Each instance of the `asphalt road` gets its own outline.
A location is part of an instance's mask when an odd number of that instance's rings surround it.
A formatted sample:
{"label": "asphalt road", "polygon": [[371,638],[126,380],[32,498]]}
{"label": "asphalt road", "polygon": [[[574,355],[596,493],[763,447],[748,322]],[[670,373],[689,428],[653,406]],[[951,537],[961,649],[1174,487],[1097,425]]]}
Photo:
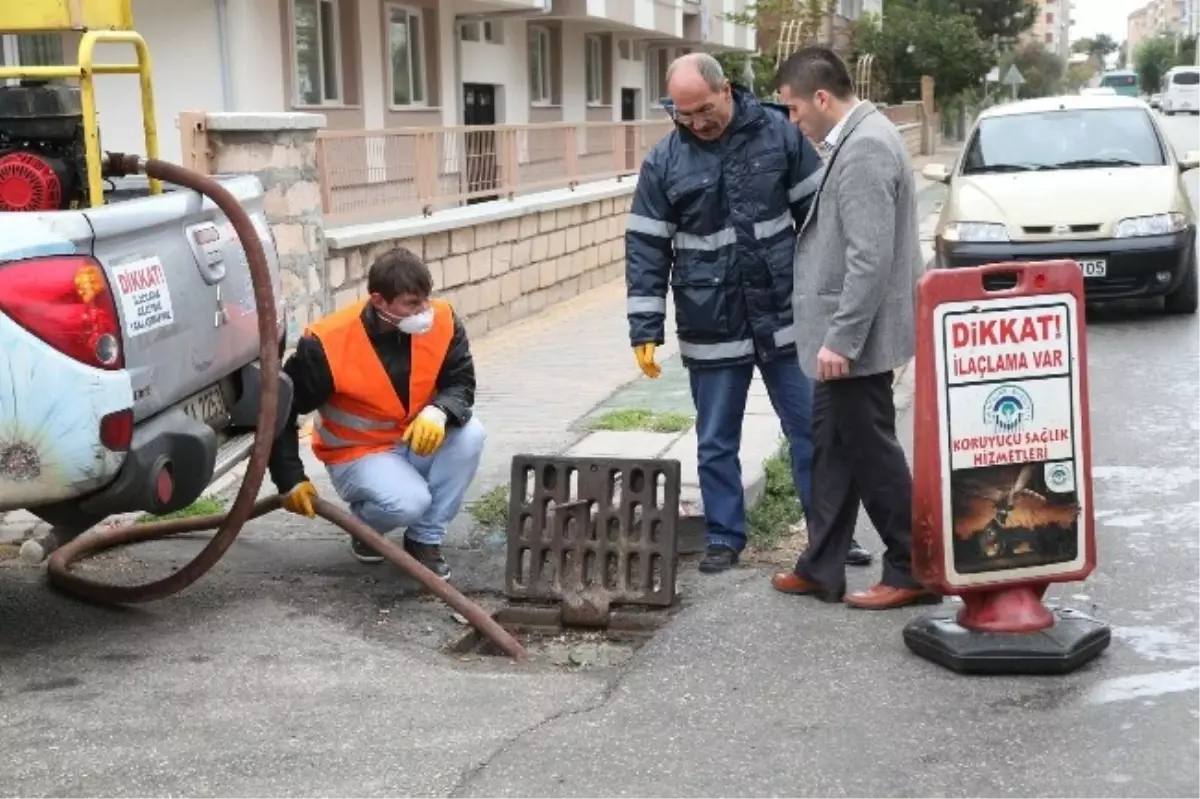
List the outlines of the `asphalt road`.
{"label": "asphalt road", "polygon": [[[1196,796],[1200,673],[1200,526],[1200,350],[1196,317],[1170,318],[1134,305],[1091,314],[1088,333],[1100,568],[1087,583],[1052,587],[1050,598],[1092,613],[1112,624],[1114,644],[1099,660],[1070,676],[1038,678],[963,678],[908,654],[899,629],[918,610],[871,615],[775,595],[766,584],[767,571],[745,568],[711,579],[684,577],[684,610],[624,667],[571,670],[451,657],[440,649],[462,629],[390,572],[356,565],[336,531],[279,516],[255,523],[215,573],[179,597],[135,609],[104,611],[50,594],[38,569],[0,566],[0,793],[12,795],[460,795],[501,796],[882,795]],[[179,561],[198,544],[180,541],[108,557],[89,568],[109,579],[132,579]],[[452,552],[457,583],[492,605],[500,582],[498,552]],[[1194,118],[1165,119],[1180,151],[1198,147]],[[852,585],[864,585],[875,575],[859,572]],[[1195,204],[1196,172],[1186,177]]]}

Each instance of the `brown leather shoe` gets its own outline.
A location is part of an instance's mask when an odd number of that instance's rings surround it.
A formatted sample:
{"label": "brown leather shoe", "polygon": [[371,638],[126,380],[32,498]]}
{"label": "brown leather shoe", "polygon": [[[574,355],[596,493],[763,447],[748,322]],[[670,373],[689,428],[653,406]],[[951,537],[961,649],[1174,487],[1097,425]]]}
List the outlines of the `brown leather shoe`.
{"label": "brown leather shoe", "polygon": [[840,603],[844,596],[844,588],[836,590],[828,589],[793,572],[776,573],[771,580],[772,587],[779,592],[792,595],[808,595],[828,603]]}
{"label": "brown leather shoe", "polygon": [[869,610],[885,610],[898,608],[910,605],[938,604],[942,602],[942,596],[932,591],[922,588],[914,589],[893,587],[880,583],[865,591],[853,593],[845,597],[846,604],[855,608]]}

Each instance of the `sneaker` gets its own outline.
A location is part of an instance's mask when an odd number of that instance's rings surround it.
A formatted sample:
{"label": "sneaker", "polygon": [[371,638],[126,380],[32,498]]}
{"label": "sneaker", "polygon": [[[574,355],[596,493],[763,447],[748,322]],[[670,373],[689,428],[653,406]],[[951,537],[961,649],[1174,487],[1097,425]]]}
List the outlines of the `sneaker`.
{"label": "sneaker", "polygon": [[404,546],[405,551],[440,578],[446,579],[450,576],[451,570],[442,553],[439,545],[432,545],[415,542],[405,537]]}
{"label": "sneaker", "polygon": [[704,556],[698,566],[699,572],[711,574],[727,571],[739,562],[739,554],[734,550],[728,547],[719,545],[709,545]]}
{"label": "sneaker", "polygon": [[385,559],[380,553],[357,538],[351,536],[351,547],[354,557],[361,562],[365,564],[377,564],[382,563]]}

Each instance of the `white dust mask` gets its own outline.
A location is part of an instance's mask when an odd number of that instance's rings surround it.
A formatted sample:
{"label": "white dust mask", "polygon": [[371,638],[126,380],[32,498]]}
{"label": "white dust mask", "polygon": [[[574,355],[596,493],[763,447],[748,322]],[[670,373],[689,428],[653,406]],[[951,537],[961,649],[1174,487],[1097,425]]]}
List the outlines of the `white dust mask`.
{"label": "white dust mask", "polygon": [[419,335],[427,333],[432,327],[434,314],[431,308],[416,314],[399,319],[397,323],[397,328],[402,332],[411,335]]}

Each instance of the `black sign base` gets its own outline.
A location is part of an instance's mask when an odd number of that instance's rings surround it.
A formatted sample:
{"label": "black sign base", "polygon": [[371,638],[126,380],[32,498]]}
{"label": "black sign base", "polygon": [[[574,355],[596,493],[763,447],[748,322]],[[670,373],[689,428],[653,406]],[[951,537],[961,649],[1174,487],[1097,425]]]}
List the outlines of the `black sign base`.
{"label": "black sign base", "polygon": [[913,619],[903,630],[904,640],[909,649],[919,656],[959,673],[992,675],[1039,674],[1065,674],[1073,671],[1097,656],[1107,648],[1111,639],[1111,630],[1107,625],[1080,612],[1068,609],[1053,609],[1054,625],[1046,629],[1028,633],[1003,633],[972,631],[956,622],[957,611],[950,611]]}

